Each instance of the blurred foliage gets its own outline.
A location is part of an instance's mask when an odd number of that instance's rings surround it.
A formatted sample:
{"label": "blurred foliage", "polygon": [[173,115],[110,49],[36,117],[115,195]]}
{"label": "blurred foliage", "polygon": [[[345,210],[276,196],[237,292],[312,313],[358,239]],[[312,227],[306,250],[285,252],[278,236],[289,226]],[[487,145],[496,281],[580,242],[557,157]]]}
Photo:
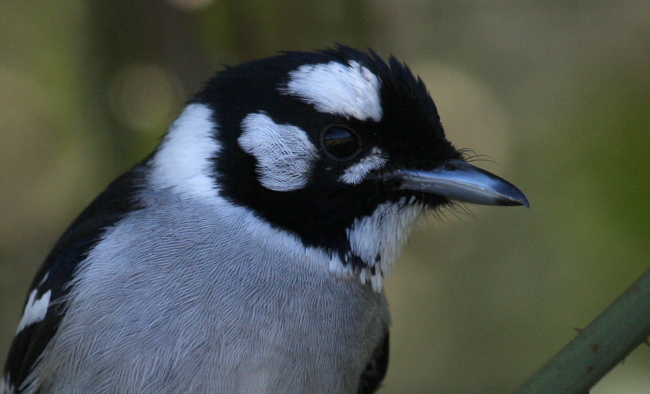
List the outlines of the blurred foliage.
{"label": "blurred foliage", "polygon": [[[414,233],[387,287],[393,315],[391,365],[383,393],[501,393],[515,388],[574,335],[573,327],[583,327],[648,267],[649,206],[650,98],[650,3],[635,1],[606,2],[602,1],[475,2],[400,0],[277,1],[259,0],[180,0],[90,1],[12,0],[0,3],[0,213],[0,355],[6,354],[30,280],[55,240],[74,217],[112,179],[152,151],[168,123],[179,113],[183,103],[222,64],[233,64],[287,50],[308,50],[340,43],[377,50],[381,55],[395,54],[425,79],[436,101],[449,136],[457,146],[470,148],[492,159],[478,164],[511,180],[527,192],[532,210],[468,207],[472,214],[445,210]],[[591,392],[596,393],[634,393],[650,391],[650,350],[640,348]]]}

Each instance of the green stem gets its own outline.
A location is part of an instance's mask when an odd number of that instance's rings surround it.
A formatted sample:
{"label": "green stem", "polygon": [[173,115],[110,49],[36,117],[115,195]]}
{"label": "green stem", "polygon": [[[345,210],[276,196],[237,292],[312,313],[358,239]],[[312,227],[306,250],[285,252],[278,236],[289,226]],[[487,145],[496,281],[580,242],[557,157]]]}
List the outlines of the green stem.
{"label": "green stem", "polygon": [[650,335],[650,270],[648,270],[602,313],[538,371],[515,393],[519,394],[550,393],[586,393],[606,374],[620,362]]}

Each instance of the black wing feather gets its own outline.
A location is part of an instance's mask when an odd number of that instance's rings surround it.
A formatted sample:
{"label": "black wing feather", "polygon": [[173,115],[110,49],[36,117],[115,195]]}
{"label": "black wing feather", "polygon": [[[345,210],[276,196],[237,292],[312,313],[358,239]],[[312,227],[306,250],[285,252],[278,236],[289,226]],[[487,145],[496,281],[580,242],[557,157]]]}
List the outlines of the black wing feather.
{"label": "black wing feather", "polygon": [[4,376],[9,386],[18,390],[32,370],[40,355],[56,332],[60,322],[65,314],[65,296],[70,290],[69,284],[74,275],[77,266],[100,240],[106,229],[114,225],[128,213],[141,208],[136,198],[138,192],[144,185],[143,165],[139,165],[112,182],[74,221],[57,242],[37,274],[30,288],[29,293],[36,291],[36,299],[40,299],[46,292],[51,291],[49,305],[44,319],[26,326],[18,332],[12,343],[5,368]]}
{"label": "black wing feather", "polygon": [[379,388],[387,372],[389,357],[389,332],[387,328],[384,339],[380,345],[374,350],[372,357],[361,376],[357,393],[360,394],[372,394]]}

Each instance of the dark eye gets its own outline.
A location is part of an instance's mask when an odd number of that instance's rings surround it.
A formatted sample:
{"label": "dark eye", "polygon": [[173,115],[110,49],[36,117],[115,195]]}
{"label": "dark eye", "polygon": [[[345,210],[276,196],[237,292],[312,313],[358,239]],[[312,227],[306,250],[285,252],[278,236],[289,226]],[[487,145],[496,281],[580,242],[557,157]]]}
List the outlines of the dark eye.
{"label": "dark eye", "polygon": [[355,131],[347,127],[340,125],[331,125],[326,127],[321,134],[321,145],[327,155],[332,159],[341,161],[351,159],[357,155],[361,149],[362,143],[360,138]]}

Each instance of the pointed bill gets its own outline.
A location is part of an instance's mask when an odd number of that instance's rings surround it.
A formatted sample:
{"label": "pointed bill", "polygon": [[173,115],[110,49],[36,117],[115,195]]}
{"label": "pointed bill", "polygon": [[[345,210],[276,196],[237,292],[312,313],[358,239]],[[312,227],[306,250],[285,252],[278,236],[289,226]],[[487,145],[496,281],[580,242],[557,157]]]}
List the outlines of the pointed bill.
{"label": "pointed bill", "polygon": [[471,165],[461,160],[451,159],[432,171],[416,170],[401,170],[402,180],[401,189],[438,194],[457,201],[475,204],[486,205],[516,206],[523,205],[529,208],[529,202],[523,193],[516,187],[509,182],[491,173]]}

